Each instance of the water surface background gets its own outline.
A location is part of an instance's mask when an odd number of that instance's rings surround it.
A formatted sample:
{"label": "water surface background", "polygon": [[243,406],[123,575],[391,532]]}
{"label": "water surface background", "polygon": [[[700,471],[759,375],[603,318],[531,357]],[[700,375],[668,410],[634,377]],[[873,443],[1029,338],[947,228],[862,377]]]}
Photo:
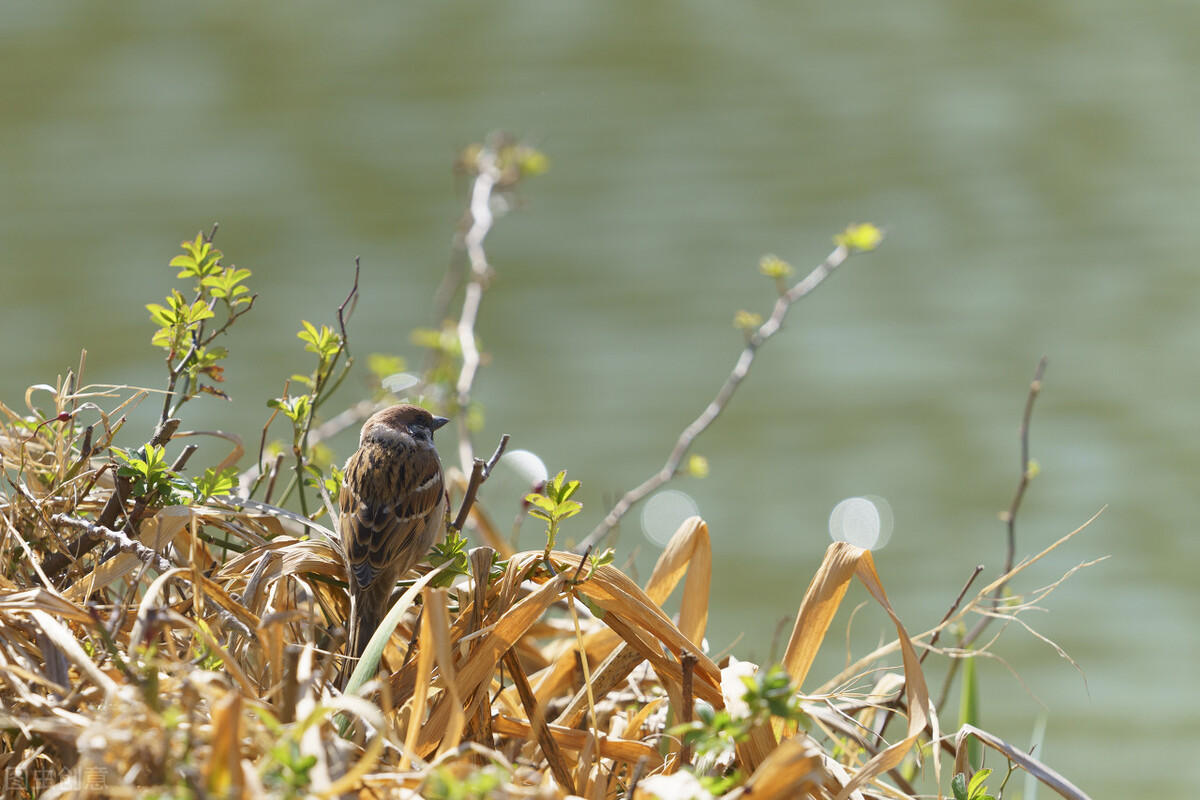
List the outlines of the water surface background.
{"label": "water surface background", "polygon": [[[1004,555],[1001,523],[1020,469],[1016,432],[1030,377],[1043,353],[1051,359],[1032,427],[1032,454],[1042,467],[1021,515],[1019,553],[1030,555],[1107,507],[1086,532],[1039,563],[1015,587],[1024,592],[1053,582],[1079,562],[1112,556],[1066,581],[1028,620],[1072,655],[1084,675],[1023,629],[1009,628],[984,667],[984,725],[1012,742],[1028,742],[1041,702],[1049,709],[1044,757],[1095,797],[1180,796],[1200,778],[1196,542],[1200,317],[1196,314],[1200,236],[1200,12],[1188,3],[1051,2],[969,3],[870,1],[862,3],[418,3],[402,7],[288,3],[180,5],[44,2],[10,7],[0,28],[0,398],[19,407],[26,385],[56,380],[87,346],[89,381],[162,386],[162,366],[144,307],[169,291],[178,242],[217,222],[227,259],[252,271],[259,302],[229,339],[228,404],[209,399],[189,407],[185,427],[230,429],[252,441],[287,376],[310,369],[295,334],[300,318],[329,323],[361,256],[363,296],[352,325],[354,351],[414,354],[407,331],[426,323],[464,195],[450,168],[457,150],[498,127],[531,138],[553,158],[553,170],[526,189],[527,206],[499,224],[488,246],[497,271],[477,328],[492,358],[476,385],[488,417],[481,448],[503,433],[584,482],[582,536],[608,500],[658,469],[679,432],[710,400],[741,348],[730,319],[738,308],[767,312],[774,290],[755,270],[760,255],[773,251],[805,271],[829,252],[831,235],[855,219],[885,224],[891,236],[879,253],[852,261],[791,314],[720,421],[696,446],[712,463],[708,480],[683,484],[710,524],[716,556],[710,645],[766,661],[828,543],[827,516],[842,497],[874,493],[891,502],[897,527],[877,561],[895,607],[913,631],[935,624],[977,562],[994,574]],[[644,579],[657,551],[631,517],[619,545]],[[881,614],[862,611],[850,636],[859,654],[887,632]],[[831,675],[844,660],[843,626],[830,640],[814,676]],[[338,398],[348,404],[366,392],[358,372]]]}

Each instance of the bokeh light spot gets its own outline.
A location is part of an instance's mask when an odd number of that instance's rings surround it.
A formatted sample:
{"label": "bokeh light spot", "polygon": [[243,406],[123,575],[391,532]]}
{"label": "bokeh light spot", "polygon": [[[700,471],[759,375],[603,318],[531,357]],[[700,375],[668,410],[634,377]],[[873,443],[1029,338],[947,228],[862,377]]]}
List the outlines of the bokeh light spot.
{"label": "bokeh light spot", "polygon": [[539,456],[528,450],[507,451],[498,463],[502,464],[530,487],[527,491],[532,491],[532,487],[544,482],[548,477],[548,471],[544,463]]}
{"label": "bokeh light spot", "polygon": [[648,499],[642,509],[641,520],[643,532],[647,539],[661,547],[667,544],[683,522],[690,517],[698,515],[699,509],[694,499],[686,493],[676,490],[665,490],[657,493]]}
{"label": "bokeh light spot", "polygon": [[878,550],[884,547],[890,539],[893,526],[893,518],[890,506],[882,497],[873,496],[850,497],[837,504],[830,515],[829,526],[831,538],[835,541],[843,541],[868,550]]}

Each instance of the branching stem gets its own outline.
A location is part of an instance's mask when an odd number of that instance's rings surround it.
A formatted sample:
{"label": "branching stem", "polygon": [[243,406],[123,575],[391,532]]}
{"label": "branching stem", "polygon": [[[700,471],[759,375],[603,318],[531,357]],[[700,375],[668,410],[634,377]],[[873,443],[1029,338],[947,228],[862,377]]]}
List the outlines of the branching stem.
{"label": "branching stem", "polygon": [[663,466],[654,474],[620,498],[597,527],[575,547],[576,552],[595,545],[615,527],[632,506],[672,479],[695,440],[717,419],[729,402],[737,388],[749,373],[760,346],[779,331],[791,306],[815,290],[851,253],[847,246],[839,245],[826,259],[801,280],[779,295],[771,315],[750,335],[734,367],[715,397],[695,420],[684,429]]}

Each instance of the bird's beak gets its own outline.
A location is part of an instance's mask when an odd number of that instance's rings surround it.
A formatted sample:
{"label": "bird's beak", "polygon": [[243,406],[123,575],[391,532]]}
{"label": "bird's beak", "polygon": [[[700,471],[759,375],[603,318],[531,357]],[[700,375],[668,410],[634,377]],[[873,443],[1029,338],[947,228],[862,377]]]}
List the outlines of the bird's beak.
{"label": "bird's beak", "polygon": [[434,416],[428,428],[432,431],[436,431],[448,423],[449,419],[444,417]]}

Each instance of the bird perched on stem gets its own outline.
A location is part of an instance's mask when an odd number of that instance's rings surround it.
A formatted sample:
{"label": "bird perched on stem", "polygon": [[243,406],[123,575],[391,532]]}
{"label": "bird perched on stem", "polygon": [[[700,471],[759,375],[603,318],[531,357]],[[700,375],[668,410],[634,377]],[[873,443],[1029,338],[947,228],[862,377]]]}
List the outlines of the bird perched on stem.
{"label": "bird perched on stem", "polygon": [[389,598],[399,578],[427,554],[444,528],[448,507],[440,460],[433,442],[433,433],[449,421],[413,404],[398,404],[375,413],[362,427],[358,450],[347,460],[339,499],[340,515],[338,527],[346,561],[351,604],[347,655],[359,659],[387,611]]}

